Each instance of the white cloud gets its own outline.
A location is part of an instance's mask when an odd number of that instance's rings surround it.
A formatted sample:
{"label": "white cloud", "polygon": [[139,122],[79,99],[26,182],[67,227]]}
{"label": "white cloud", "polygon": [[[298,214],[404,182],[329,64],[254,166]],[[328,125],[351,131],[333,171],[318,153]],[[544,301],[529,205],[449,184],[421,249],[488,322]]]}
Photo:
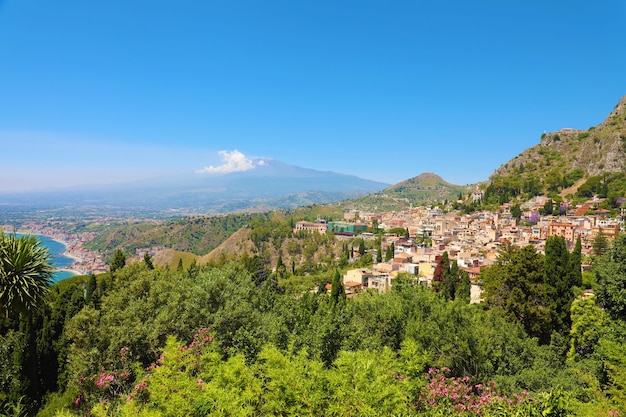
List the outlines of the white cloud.
{"label": "white cloud", "polygon": [[242,153],[237,150],[230,152],[224,150],[218,152],[223,163],[218,166],[208,166],[195,171],[197,174],[222,174],[247,171],[255,168],[255,162],[247,157]]}

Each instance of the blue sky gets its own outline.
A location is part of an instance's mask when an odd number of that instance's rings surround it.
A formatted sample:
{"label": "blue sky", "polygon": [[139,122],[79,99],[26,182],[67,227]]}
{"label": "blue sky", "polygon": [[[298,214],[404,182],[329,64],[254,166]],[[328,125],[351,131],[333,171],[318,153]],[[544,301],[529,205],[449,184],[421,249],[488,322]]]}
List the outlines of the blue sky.
{"label": "blue sky", "polygon": [[623,29],[626,18],[626,4],[622,0],[590,1],[323,1],[166,1],[0,0],[0,190],[39,188],[129,180],[185,172],[207,175],[253,166],[252,158],[269,157],[302,167],[340,172],[394,184],[424,172],[436,172],[449,182],[463,184],[486,180],[493,170],[527,148],[538,143],[541,133],[567,127],[585,129],[602,121],[626,91],[626,36]]}

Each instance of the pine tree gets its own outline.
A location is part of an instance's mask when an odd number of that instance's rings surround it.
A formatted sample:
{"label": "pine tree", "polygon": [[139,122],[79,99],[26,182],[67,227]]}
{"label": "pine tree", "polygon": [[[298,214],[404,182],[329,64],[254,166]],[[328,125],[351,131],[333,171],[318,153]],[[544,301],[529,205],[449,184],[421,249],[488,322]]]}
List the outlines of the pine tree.
{"label": "pine tree", "polygon": [[183,262],[182,258],[179,258],[178,264],[177,266],[177,270],[178,272],[182,272],[183,270]]}
{"label": "pine tree", "polygon": [[110,271],[113,273],[118,270],[122,268],[126,265],[126,256],[124,252],[120,249],[117,249],[114,254],[114,255],[110,264]]}

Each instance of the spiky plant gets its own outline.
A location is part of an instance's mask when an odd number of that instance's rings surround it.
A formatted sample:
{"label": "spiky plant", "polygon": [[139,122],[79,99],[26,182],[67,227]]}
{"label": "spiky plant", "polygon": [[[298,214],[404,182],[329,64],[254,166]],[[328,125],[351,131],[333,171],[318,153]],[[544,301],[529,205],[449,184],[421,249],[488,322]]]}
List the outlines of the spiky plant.
{"label": "spiky plant", "polygon": [[26,235],[18,237],[15,233],[7,234],[0,230],[0,312],[4,311],[6,315],[17,313],[23,313],[38,307],[47,293],[52,280],[54,269],[50,262],[51,258],[48,250],[36,236]]}

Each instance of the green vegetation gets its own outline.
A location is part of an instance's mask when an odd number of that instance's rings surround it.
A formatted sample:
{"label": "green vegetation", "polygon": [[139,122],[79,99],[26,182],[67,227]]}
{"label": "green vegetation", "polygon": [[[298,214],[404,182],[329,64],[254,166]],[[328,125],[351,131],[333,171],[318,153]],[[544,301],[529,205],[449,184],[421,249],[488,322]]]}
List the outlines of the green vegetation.
{"label": "green vegetation", "polygon": [[[111,274],[72,278],[52,287],[43,309],[35,310],[30,317],[8,317],[0,321],[0,387],[2,407],[28,415],[48,416],[93,415],[407,415],[424,416],[447,415],[525,415],[594,415],[607,411],[626,412],[623,388],[626,365],[623,283],[626,269],[626,238],[620,237],[606,255],[595,260],[597,300],[576,298],[582,284],[579,247],[568,253],[559,237],[548,242],[545,257],[531,248],[503,247],[497,263],[483,274],[487,305],[468,305],[468,280],[453,264],[442,259],[438,292],[416,284],[408,275],[397,276],[391,293],[365,293],[347,300],[341,281],[341,258],[368,252],[368,246],[379,248],[378,241],[347,240],[336,246],[338,256],[316,264],[313,270],[295,268],[290,261],[308,246],[308,238],[319,247],[315,255],[323,258],[326,235],[274,237],[273,230],[280,234],[284,224],[276,218],[273,224],[256,225],[258,249],[252,254],[244,253],[241,258],[205,265],[192,264],[179,271],[151,266],[144,260],[120,266]],[[332,283],[332,291],[309,292],[317,284]],[[274,261],[266,255],[283,250]],[[290,242],[292,255],[283,249]]]}
{"label": "green vegetation", "polygon": [[[264,234],[274,229],[278,222],[284,230],[283,235],[289,232],[295,221],[304,220],[313,221],[319,216],[326,219],[339,218],[343,215],[343,211],[337,206],[331,205],[325,206],[316,205],[291,210],[287,210],[262,213],[250,213],[209,216],[188,217],[164,222],[136,223],[121,223],[107,229],[101,230],[97,237],[86,245],[87,248],[103,253],[109,258],[119,248],[129,254],[134,254],[136,249],[156,246],[160,246],[189,254],[193,254],[199,257],[205,255],[220,245],[237,231],[246,226],[258,231],[255,234]],[[177,257],[173,262],[179,262]],[[256,239],[254,234],[251,238]]]}
{"label": "green vegetation", "polygon": [[380,211],[387,211],[408,209],[410,205],[417,206],[427,204],[444,203],[450,201],[456,201],[459,195],[464,195],[473,190],[473,187],[467,186],[459,186],[448,183],[436,174],[428,173],[424,173],[416,177],[412,178],[373,194],[361,197],[342,203],[341,204],[347,207],[352,207],[364,210],[371,210],[374,206]]}
{"label": "green vegetation", "polygon": [[15,234],[6,234],[0,228],[0,314],[11,316],[22,314],[30,314],[31,310],[38,308],[42,303],[52,279],[54,269],[50,264],[50,257],[47,248],[43,246],[36,236],[26,235],[19,237]]}
{"label": "green vegetation", "polygon": [[[623,99],[604,122],[583,132],[579,131],[564,129],[554,133],[542,134],[540,144],[526,150],[507,163],[503,164],[490,178],[484,186],[485,196],[483,206],[492,207],[517,198],[528,199],[536,195],[566,193],[578,201],[588,198],[595,193],[608,198],[607,188],[597,187],[604,184],[604,176],[622,175],[626,147],[622,138],[626,136],[626,123],[624,103]],[[626,183],[620,179],[611,189],[618,198],[626,195]],[[591,182],[576,189],[575,185],[585,177]]]}

